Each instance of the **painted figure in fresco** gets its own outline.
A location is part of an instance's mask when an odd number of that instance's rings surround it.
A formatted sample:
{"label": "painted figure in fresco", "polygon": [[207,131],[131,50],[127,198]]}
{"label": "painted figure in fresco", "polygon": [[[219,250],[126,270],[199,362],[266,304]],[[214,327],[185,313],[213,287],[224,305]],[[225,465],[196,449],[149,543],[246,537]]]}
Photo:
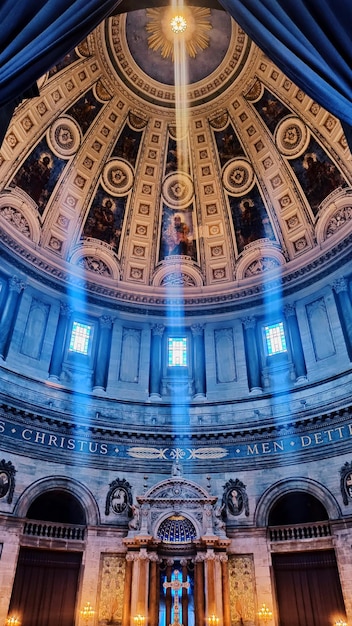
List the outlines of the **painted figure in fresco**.
{"label": "painted figure in fresco", "polygon": [[268,98],[266,105],[261,108],[265,118],[269,121],[277,123],[282,115],[286,112],[284,107],[279,101],[274,99]]}
{"label": "painted figure in fresco", "polygon": [[176,214],[166,230],[164,237],[164,243],[166,243],[167,255],[190,255],[189,249],[191,244],[191,239],[189,235],[189,227],[182,219],[180,214]]}
{"label": "painted figure in fresco", "polygon": [[258,209],[252,199],[243,199],[239,205],[240,211],[240,215],[238,232],[239,238],[243,246],[245,246],[256,240],[267,236],[266,230],[266,226],[269,225],[269,221],[267,217],[263,219]]}
{"label": "painted figure in fresco", "polygon": [[177,145],[176,140],[169,143],[167,155],[165,170],[165,174],[176,171],[188,171],[189,169],[187,165],[188,161],[188,157],[186,147],[181,145]]}
{"label": "painted figure in fresco", "polygon": [[313,207],[319,205],[325,197],[326,197],[335,189],[341,186],[344,186],[345,182],[342,176],[335,166],[329,161],[323,161],[319,160],[316,153],[312,152],[306,154],[303,161],[303,165],[305,172],[305,192],[312,206]]}
{"label": "painted figure in fresco", "polygon": [[239,154],[239,145],[238,140],[232,129],[227,129],[223,134],[221,138],[221,142],[219,145],[219,156],[221,160],[222,165],[229,160],[232,159]]}
{"label": "painted figure in fresco", "polygon": [[14,179],[14,183],[28,194],[36,203],[39,207],[44,204],[46,197],[46,185],[48,184],[53,163],[51,158],[47,153],[42,153],[37,160],[25,162]]}
{"label": "painted figure in fresco", "polygon": [[113,242],[115,233],[114,222],[113,201],[106,197],[101,204],[93,208],[93,210],[87,221],[84,236],[97,238],[109,244]]}

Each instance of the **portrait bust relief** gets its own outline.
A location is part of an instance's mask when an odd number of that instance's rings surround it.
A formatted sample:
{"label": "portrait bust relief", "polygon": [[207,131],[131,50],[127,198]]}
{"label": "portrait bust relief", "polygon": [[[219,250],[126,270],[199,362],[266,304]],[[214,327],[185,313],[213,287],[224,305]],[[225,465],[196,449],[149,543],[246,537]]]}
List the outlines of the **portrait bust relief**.
{"label": "portrait bust relief", "polygon": [[105,514],[108,515],[112,513],[123,518],[127,518],[131,517],[132,497],[131,486],[126,479],[121,479],[117,478],[108,486],[110,487],[106,497]]}
{"label": "portrait bust relief", "polygon": [[11,461],[5,461],[3,458],[0,462],[0,499],[7,497],[7,503],[11,503],[12,501],[15,485],[15,475],[16,471]]}
{"label": "portrait bust relief", "polygon": [[346,462],[340,470],[340,486],[342,498],[345,505],[347,505],[352,502],[352,462]]}
{"label": "portrait bust relief", "polygon": [[244,512],[246,516],[249,516],[249,510],[248,497],[246,491],[246,486],[238,479],[231,479],[224,485],[224,489],[222,502],[224,506],[224,510],[227,518],[235,517],[240,515]]}

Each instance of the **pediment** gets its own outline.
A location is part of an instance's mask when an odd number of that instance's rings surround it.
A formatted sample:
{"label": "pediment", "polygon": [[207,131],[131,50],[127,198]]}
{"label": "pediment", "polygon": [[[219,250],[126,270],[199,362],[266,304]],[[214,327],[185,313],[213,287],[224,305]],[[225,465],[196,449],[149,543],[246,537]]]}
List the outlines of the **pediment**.
{"label": "pediment", "polygon": [[212,502],[218,498],[210,495],[204,488],[197,484],[181,477],[182,478],[172,478],[161,482],[155,485],[147,491],[144,495],[137,498],[140,503],[147,503],[151,504],[163,501],[191,501],[204,504],[207,503]]}

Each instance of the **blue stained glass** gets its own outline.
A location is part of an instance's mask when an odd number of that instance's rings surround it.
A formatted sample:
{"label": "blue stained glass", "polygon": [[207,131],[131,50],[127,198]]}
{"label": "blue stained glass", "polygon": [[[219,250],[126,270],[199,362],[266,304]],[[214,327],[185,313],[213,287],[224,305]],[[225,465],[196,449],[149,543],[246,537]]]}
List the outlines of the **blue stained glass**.
{"label": "blue stained glass", "polygon": [[168,366],[171,367],[179,367],[177,366],[186,367],[187,365],[187,337],[178,338],[170,337],[168,339]]}
{"label": "blue stained glass", "polygon": [[82,324],[78,322],[74,321],[73,323],[70,341],[69,347],[69,351],[78,353],[86,355],[88,354],[89,341],[91,333],[92,328],[90,325]]}
{"label": "blue stained glass", "polygon": [[283,321],[278,323],[274,324],[264,327],[267,351],[269,356],[280,353],[287,352],[287,347],[285,334],[283,325]]}

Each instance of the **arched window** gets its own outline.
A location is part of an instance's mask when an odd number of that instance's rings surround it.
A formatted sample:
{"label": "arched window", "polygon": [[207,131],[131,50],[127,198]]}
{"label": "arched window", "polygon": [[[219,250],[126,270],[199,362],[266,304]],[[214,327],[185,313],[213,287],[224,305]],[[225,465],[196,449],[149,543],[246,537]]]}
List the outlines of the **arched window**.
{"label": "arched window", "polygon": [[57,522],[64,524],[69,524],[86,525],[86,516],[83,508],[79,501],[70,493],[58,490],[52,490],[44,493],[37,497],[30,506],[27,513],[27,519],[31,519],[44,521]]}
{"label": "arched window", "polygon": [[269,526],[274,526],[309,523],[328,520],[329,516],[323,504],[317,498],[310,494],[305,492],[290,492],[280,497],[274,504],[269,514]]}

